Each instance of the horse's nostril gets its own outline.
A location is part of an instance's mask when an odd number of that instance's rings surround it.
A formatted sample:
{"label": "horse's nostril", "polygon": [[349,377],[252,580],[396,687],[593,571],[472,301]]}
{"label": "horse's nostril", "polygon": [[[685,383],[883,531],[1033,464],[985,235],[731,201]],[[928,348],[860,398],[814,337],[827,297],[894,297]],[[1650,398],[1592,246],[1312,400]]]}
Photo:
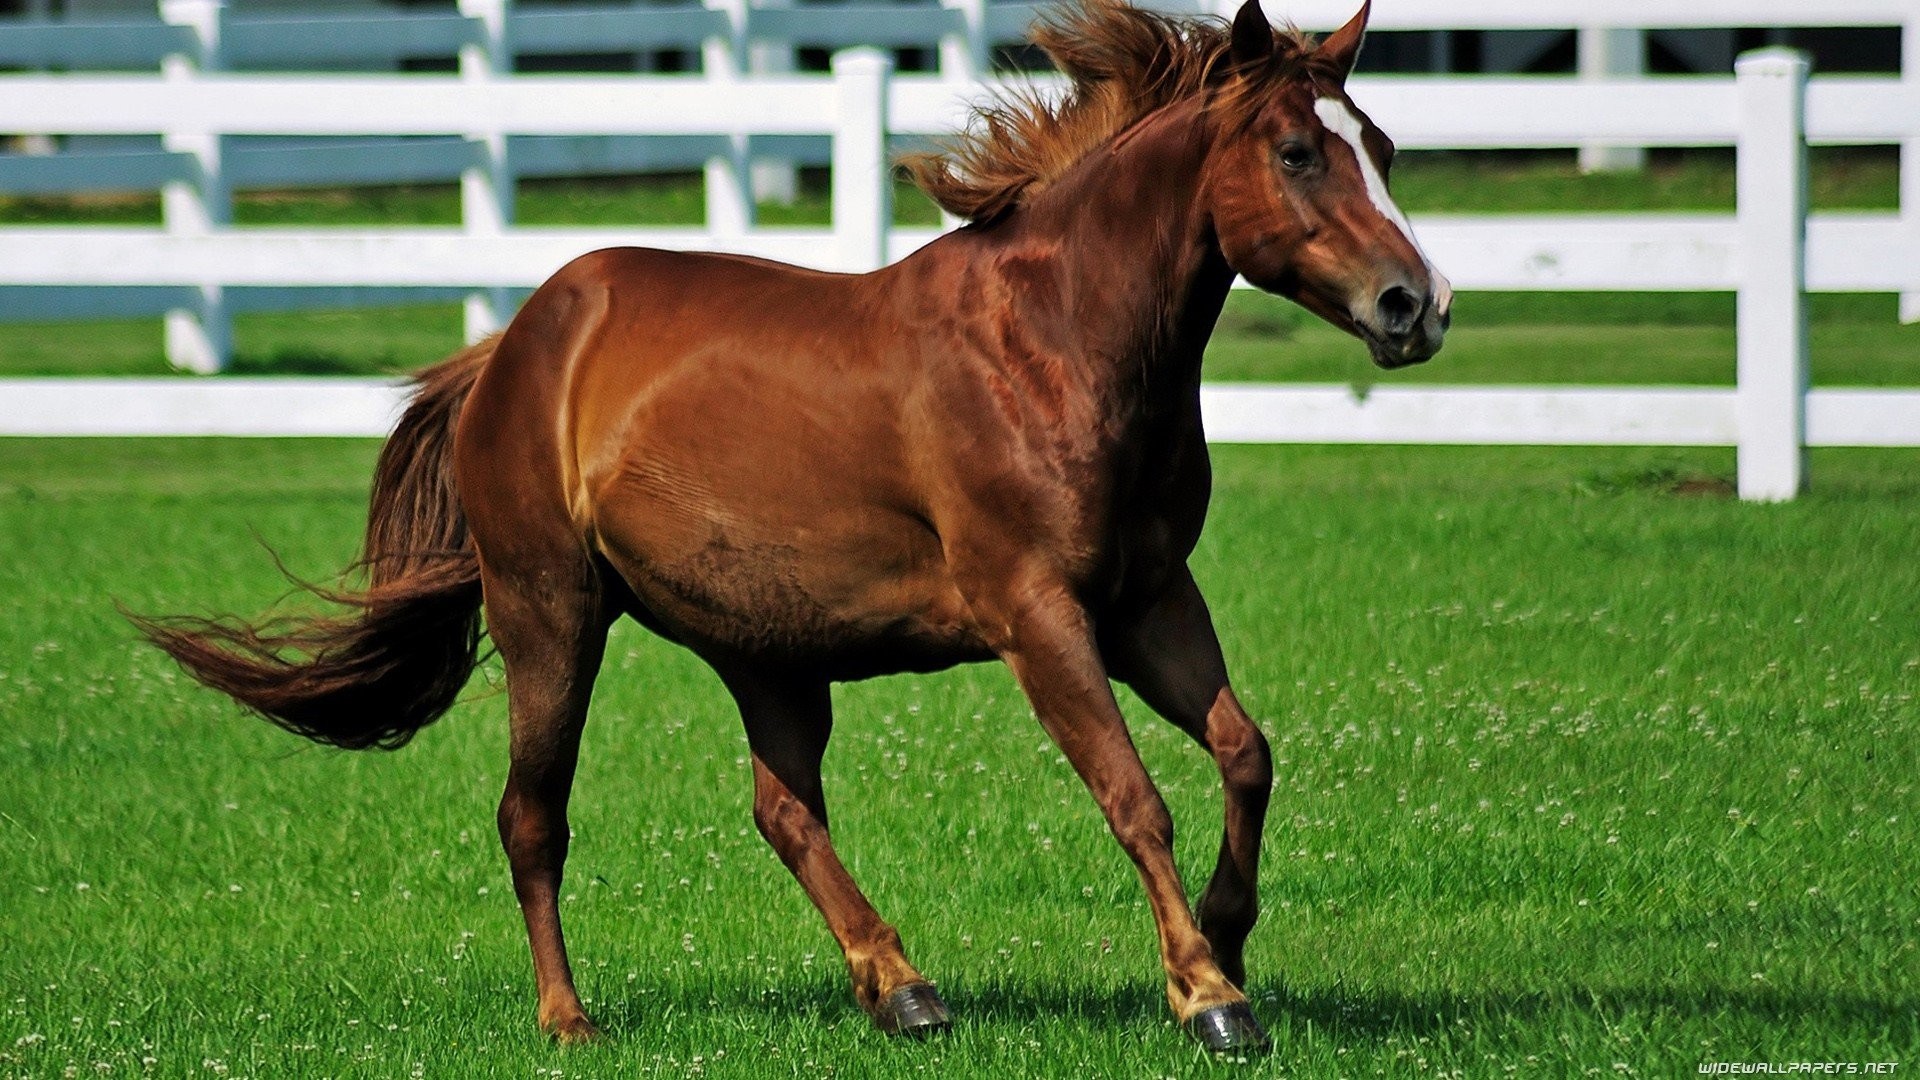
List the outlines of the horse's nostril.
{"label": "horse's nostril", "polygon": [[1390,336],[1399,337],[1411,334],[1422,312],[1423,304],[1419,296],[1404,286],[1395,285],[1382,292],[1377,301],[1377,313],[1382,331]]}

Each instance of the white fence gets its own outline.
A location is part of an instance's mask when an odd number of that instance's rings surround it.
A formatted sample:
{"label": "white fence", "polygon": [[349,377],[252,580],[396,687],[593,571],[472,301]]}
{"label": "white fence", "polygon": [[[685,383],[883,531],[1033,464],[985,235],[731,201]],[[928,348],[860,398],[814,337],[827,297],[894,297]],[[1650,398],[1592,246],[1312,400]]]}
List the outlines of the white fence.
{"label": "white fence", "polygon": [[[922,46],[947,81],[970,84],[982,76],[994,43],[1018,40],[1041,3],[979,0],[866,1],[794,5],[793,0],[627,0],[554,7],[499,0],[457,0],[457,8],[396,13],[366,0],[339,0],[318,17],[270,0],[159,0],[157,18],[139,21],[141,0],[64,0],[65,19],[0,20],[0,67],[249,70],[387,67],[456,53],[466,73],[505,75],[517,63],[569,52],[676,50],[699,54],[703,74],[718,82],[753,77],[790,66],[797,44]],[[441,180],[484,173],[485,190],[474,189],[465,216],[479,232],[512,222],[516,178],[707,167],[716,180],[708,200],[720,233],[752,221],[753,204],[729,178],[737,170],[763,196],[791,189],[792,172],[768,157],[826,162],[825,138],[764,132],[722,137],[706,133],[620,137],[603,131],[571,136],[408,134],[405,142],[365,137],[322,145],[290,145],[279,131],[208,138],[174,130],[159,150],[120,153],[0,154],[0,193],[63,192],[92,188],[197,190],[197,199],[168,201],[184,231],[228,220],[230,192],[236,188]],[[1539,38],[1577,29],[1581,79],[1616,80],[1642,72],[1648,26],[1678,31],[1738,27],[1870,26],[1898,28],[1908,57],[1920,56],[1920,0],[1713,0],[1681,6],[1662,0],[1620,0],[1600,6],[1582,0],[1398,0],[1382,6],[1373,23],[1380,30],[1492,30]],[[0,299],[0,318],[162,310],[160,290],[16,290]],[[1317,29],[1345,20],[1355,0],[1274,0],[1275,12]],[[333,296],[316,290],[255,289],[219,299],[232,308],[327,305]],[[1906,145],[1906,206],[1920,206],[1920,138]],[[1235,0],[1151,0],[1161,7],[1228,14]],[[1583,159],[1603,163],[1639,144],[1584,140]],[[218,306],[205,294],[192,300],[207,316],[213,346],[225,343]],[[188,367],[206,364],[186,337],[175,356]],[[1903,300],[1903,318],[1920,322],[1920,293]],[[475,320],[499,319],[476,300]],[[1920,62],[1908,62],[1905,78],[1920,81]],[[44,16],[49,0],[28,0]]]}
{"label": "white fence", "polygon": [[[568,53],[630,54],[645,65],[663,49],[694,57],[716,79],[784,71],[794,62],[795,46],[917,46],[949,80],[971,82],[987,74],[994,45],[1018,40],[1041,4],[1022,0],[853,0],[795,5],[793,0],[619,0],[557,7],[521,6],[513,0],[458,0],[458,10],[396,13],[369,0],[334,0],[322,16],[292,16],[269,0],[163,0],[159,20],[134,21],[140,0],[64,0],[65,18],[45,19],[51,0],[27,0],[35,19],[0,19],[0,68],[158,68],[170,54],[188,56],[204,70],[317,70],[344,65],[373,70],[455,54],[498,71]],[[1710,68],[1728,54],[1673,35],[1716,31],[1730,43],[1735,27],[1893,27],[1904,37],[1904,56],[1920,55],[1920,3],[1915,0],[1718,0],[1681,6],[1662,0],[1624,0],[1597,8],[1584,0],[1401,0],[1385,5],[1372,22],[1381,30],[1426,32],[1436,46],[1435,71],[1445,70],[1449,36],[1465,29],[1506,33],[1483,44],[1489,64],[1523,64],[1571,30],[1577,34],[1577,71],[1586,80],[1643,75],[1651,32]],[[478,148],[455,138],[429,144],[416,139],[404,147],[376,144],[292,147],[283,142],[228,147],[218,176],[226,187],[449,180]],[[576,175],[700,166],[712,155],[700,138],[594,138],[517,139],[497,165],[507,176]],[[0,155],[0,192],[68,191],[104,183],[150,189],[201,166],[193,155],[152,152],[103,155]],[[1309,27],[1330,28],[1346,18],[1351,0],[1276,0],[1276,12]],[[755,158],[797,157],[824,164],[823,142],[762,137],[749,142]],[[1641,147],[1590,142],[1582,144],[1582,163],[1603,169],[1639,162]],[[792,173],[761,159],[754,182],[766,196],[791,191]],[[1150,0],[1169,9],[1230,14],[1235,0]],[[1913,298],[1908,317],[1920,321],[1920,297]],[[1920,161],[1920,140],[1914,141],[1908,162]]]}
{"label": "white fence", "polygon": [[[863,50],[837,56],[833,75],[539,76],[508,74],[494,51],[469,43],[457,75],[271,75],[210,71],[177,53],[158,75],[0,75],[0,129],[81,134],[163,133],[171,152],[197,163],[193,175],[166,182],[163,228],[0,228],[0,286],[141,287],[186,290],[193,299],[168,316],[169,353],[189,366],[213,368],[223,354],[228,289],[396,287],[467,290],[470,334],[501,321],[500,290],[531,287],[576,253],[613,243],[730,250],[836,269],[863,270],[911,252],[934,233],[891,228],[884,158],[888,136],[952,131],[979,85],[943,75],[891,77],[884,56]],[[1737,78],[1588,80],[1493,79],[1357,79],[1352,93],[1405,148],[1730,145],[1739,148],[1738,214],[1423,218],[1421,240],[1461,289],[1736,291],[1740,295],[1738,389],[1378,389],[1361,400],[1343,387],[1209,388],[1206,400],[1213,437],[1233,441],[1738,445],[1742,496],[1785,499],[1801,489],[1806,445],[1920,445],[1920,391],[1808,391],[1804,291],[1920,292],[1920,197],[1903,199],[1903,213],[1807,215],[1804,142],[1920,144],[1920,65],[1909,63],[1904,79],[1808,79],[1804,61],[1776,53],[1746,59]],[[234,228],[227,224],[221,152],[224,135],[456,135],[466,148],[461,227],[393,229]],[[390,420],[395,390],[382,384],[323,381],[0,381],[0,435],[129,433],[379,434]],[[705,137],[723,148],[708,161],[709,220],[704,228],[589,230],[512,226],[506,140],[511,135],[629,135]],[[754,226],[746,141],[753,136],[831,136],[835,169],[831,229],[774,229]],[[1817,21],[1887,23],[1897,13],[1914,43],[1915,4],[1838,0]],[[1555,25],[1542,3],[1476,0],[1476,25]],[[1628,25],[1671,25],[1678,16],[1662,4],[1630,0],[1593,16]],[[1298,3],[1300,22],[1345,16],[1346,0]],[[219,14],[208,0],[169,0],[171,14]],[[1909,196],[1919,171],[1910,155],[1901,172]],[[1715,3],[1695,3],[1686,16],[1711,19]],[[1750,12],[1759,0],[1718,6]]]}

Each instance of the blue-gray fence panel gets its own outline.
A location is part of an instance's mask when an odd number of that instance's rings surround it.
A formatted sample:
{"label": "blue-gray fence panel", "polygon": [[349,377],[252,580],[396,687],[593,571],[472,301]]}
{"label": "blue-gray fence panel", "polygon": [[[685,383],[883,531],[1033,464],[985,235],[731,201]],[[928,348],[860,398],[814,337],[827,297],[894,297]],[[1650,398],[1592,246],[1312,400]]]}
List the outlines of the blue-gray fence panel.
{"label": "blue-gray fence panel", "polygon": [[[224,298],[230,311],[237,313],[340,310],[458,303],[467,295],[468,289],[417,287],[233,287],[224,290]],[[522,303],[531,290],[507,290],[514,304]]]}
{"label": "blue-gray fence panel", "polygon": [[996,45],[1004,43],[1026,41],[1029,26],[1050,6],[1042,3],[1020,3],[991,3],[986,6],[983,23],[985,37],[988,43]]}
{"label": "blue-gray fence panel", "polygon": [[166,55],[196,50],[198,42],[190,28],[157,21],[63,21],[8,19],[0,19],[0,67],[70,70],[109,70],[155,68]]}
{"label": "blue-gray fence panel", "polygon": [[428,136],[391,139],[360,139],[296,142],[272,138],[228,138],[223,162],[229,182],[234,188],[309,187],[348,184],[432,183],[457,178],[465,168],[482,161],[482,147],[461,138]]}
{"label": "blue-gray fence panel", "polygon": [[947,34],[961,32],[965,27],[959,10],[925,4],[907,5],[898,4],[848,3],[806,7],[749,9],[748,33],[750,38],[790,42],[798,46],[833,47],[848,45],[901,46],[934,46]]}
{"label": "blue-gray fence panel", "polygon": [[323,18],[266,18],[228,15],[222,22],[221,47],[227,67],[292,66],[307,68],[317,65],[348,63],[390,63],[404,58],[456,55],[462,46],[483,41],[484,31],[478,20],[446,12],[399,15],[336,15]]}
{"label": "blue-gray fence panel", "polygon": [[197,290],[174,287],[21,286],[0,287],[0,321],[53,321],[156,317],[172,309],[187,307],[197,301]]}
{"label": "blue-gray fence panel", "polygon": [[535,177],[595,176],[698,169],[710,158],[730,153],[731,141],[719,136],[528,136],[509,139],[509,168],[515,175]]}
{"label": "blue-gray fence panel", "polygon": [[[171,310],[190,307],[199,302],[198,290],[180,287],[136,286],[0,286],[0,322],[39,321],[55,322],[121,318],[156,318]],[[229,313],[326,311],[460,302],[468,294],[466,289],[421,287],[231,287],[224,290],[224,301]],[[508,290],[514,303],[522,302],[530,290]]]}
{"label": "blue-gray fence panel", "polygon": [[126,153],[61,153],[42,155],[0,154],[0,192],[12,195],[39,195],[110,191],[153,191],[170,182],[195,180],[198,166],[192,155],[159,151],[141,151]]}
{"label": "blue-gray fence panel", "polygon": [[616,7],[588,7],[543,11],[513,10],[507,20],[507,38],[516,53],[539,54],[685,48],[698,48],[706,38],[731,34],[726,13],[701,7],[620,6]]}

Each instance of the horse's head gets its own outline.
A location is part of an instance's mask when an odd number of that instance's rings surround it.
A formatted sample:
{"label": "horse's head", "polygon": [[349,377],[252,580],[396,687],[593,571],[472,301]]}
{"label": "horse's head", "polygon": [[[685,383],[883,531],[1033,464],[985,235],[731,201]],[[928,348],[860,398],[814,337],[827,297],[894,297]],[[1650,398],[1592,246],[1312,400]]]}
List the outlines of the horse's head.
{"label": "horse's head", "polygon": [[1230,106],[1220,110],[1221,124],[1207,163],[1207,196],[1217,235],[1229,265],[1259,288],[1282,294],[1366,342],[1377,365],[1390,368],[1427,360],[1440,349],[1450,317],[1452,287],[1423,253],[1387,188],[1394,145],[1353,103],[1344,90],[1364,34],[1370,4],[1316,47],[1276,36],[1257,0],[1247,0],[1232,24]]}

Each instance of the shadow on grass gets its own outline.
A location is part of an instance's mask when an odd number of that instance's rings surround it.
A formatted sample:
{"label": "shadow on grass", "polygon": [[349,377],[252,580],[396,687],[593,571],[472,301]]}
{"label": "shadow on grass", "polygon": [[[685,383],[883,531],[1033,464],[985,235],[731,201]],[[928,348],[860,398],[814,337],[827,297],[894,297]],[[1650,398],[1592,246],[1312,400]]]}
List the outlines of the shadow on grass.
{"label": "shadow on grass", "polygon": [[[1257,1014],[1272,1029],[1306,1024],[1353,1044],[1385,1044],[1388,1040],[1441,1035],[1462,1025],[1484,1030],[1489,1021],[1529,1025],[1555,1015],[1578,1015],[1609,1023],[1628,1015],[1665,1015],[1681,1019],[1738,1018],[1787,1029],[1816,1021],[1881,1032],[1920,1028],[1920,997],[1877,998],[1849,993],[1795,993],[1773,989],[1634,987],[1599,989],[1565,987],[1539,993],[1407,994],[1379,991],[1293,991],[1256,981],[1250,995]],[[1085,986],[942,982],[941,993],[951,1008],[957,1026],[1063,1021],[1093,1028],[1146,1031],[1159,1028],[1170,1018],[1161,988],[1144,980],[1123,987],[1098,989]],[[867,1024],[844,981],[820,979],[780,989],[666,987],[599,1002],[596,1015],[614,1035],[643,1035],[662,1014],[736,1014],[749,1026],[773,1012],[784,1022],[826,1027]]]}
{"label": "shadow on grass", "polygon": [[1584,494],[1619,494],[1631,492],[1650,492],[1668,495],[1728,499],[1737,496],[1737,482],[1733,476],[1703,473],[1671,464],[1659,464],[1636,469],[1590,472],[1576,484],[1576,490]]}
{"label": "shadow on grass", "polygon": [[1253,999],[1263,1017],[1304,1021],[1351,1040],[1378,1043],[1396,1037],[1431,1035],[1455,1028],[1464,1021],[1478,1027],[1490,1020],[1531,1023],[1555,1014],[1577,1014],[1610,1021],[1628,1015],[1668,1015],[1683,1019],[1738,1017],[1783,1027],[1817,1020],[1881,1030],[1915,1025],[1920,1012],[1920,998],[1875,998],[1849,993],[1794,993],[1767,988],[1752,990],[1714,988],[1632,987],[1601,989],[1567,987],[1538,993],[1515,993],[1402,995],[1389,992],[1297,992],[1256,988]]}
{"label": "shadow on grass", "polygon": [[763,1026],[768,1015],[778,1016],[782,1023],[824,1028],[851,1022],[866,1022],[844,980],[819,978],[806,982],[770,987],[740,984],[722,987],[707,987],[680,985],[647,987],[630,984],[625,992],[598,1000],[587,1008],[596,1022],[614,1038],[644,1036],[664,1015],[724,1017],[745,1027]]}
{"label": "shadow on grass", "polygon": [[231,374],[252,375],[315,375],[380,376],[398,373],[402,366],[391,355],[365,356],[318,348],[288,347],[275,349],[267,354],[255,352],[237,352],[231,359],[229,370]]}

